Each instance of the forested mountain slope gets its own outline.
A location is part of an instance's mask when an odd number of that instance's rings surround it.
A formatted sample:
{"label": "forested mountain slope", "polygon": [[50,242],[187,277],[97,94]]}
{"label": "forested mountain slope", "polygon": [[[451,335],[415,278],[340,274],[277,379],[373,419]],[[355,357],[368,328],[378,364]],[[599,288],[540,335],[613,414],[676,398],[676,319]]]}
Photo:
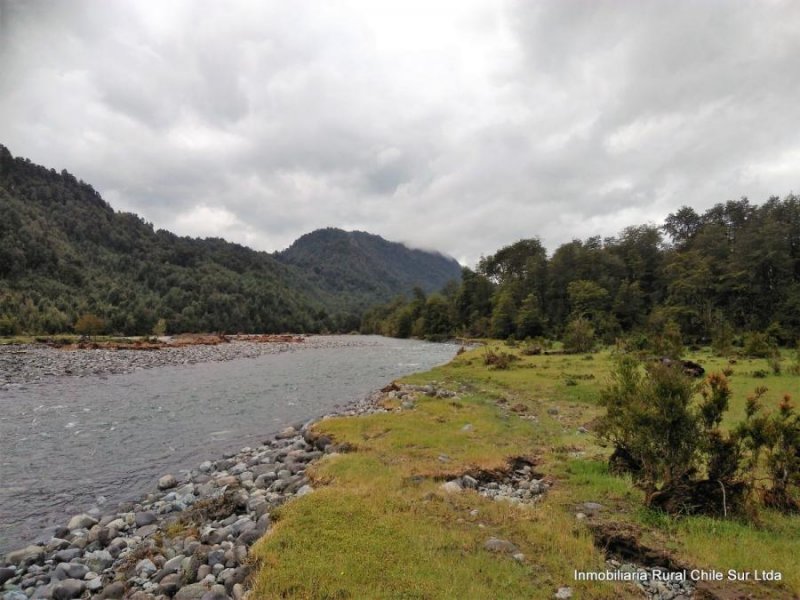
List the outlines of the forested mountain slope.
{"label": "forested mountain slope", "polygon": [[365,308],[375,304],[375,298],[389,300],[401,291],[406,292],[417,286],[428,293],[440,290],[449,282],[459,280],[461,275],[461,267],[454,259],[435,253],[412,249],[402,244],[388,241],[376,235],[358,231],[348,232],[337,229],[330,228],[315,231],[300,237],[291,247],[275,256],[284,263],[298,267],[322,295],[333,295],[348,299],[348,305]]}
{"label": "forested mountain slope", "polygon": [[[312,265],[314,248],[305,248],[298,262],[217,239],[193,239],[157,229],[136,215],[114,211],[93,188],[65,171],[59,173],[13,156],[5,146],[0,148],[0,334],[70,332],[78,318],[87,312],[103,319],[107,331],[129,334],[149,333],[161,318],[170,332],[203,331],[256,332],[350,330],[357,327],[362,307],[411,290],[411,281],[428,285],[439,273],[412,273],[414,267],[426,269],[425,254],[435,263],[443,259],[439,255],[404,249],[418,259],[412,266],[401,251],[395,264],[384,256],[337,254],[327,247],[325,260],[335,262],[338,274],[356,273],[338,290],[328,268],[306,274],[303,264]],[[369,235],[375,247],[395,246],[377,237]],[[363,271],[364,264],[380,264],[383,269]],[[387,281],[371,281],[372,274]]]}

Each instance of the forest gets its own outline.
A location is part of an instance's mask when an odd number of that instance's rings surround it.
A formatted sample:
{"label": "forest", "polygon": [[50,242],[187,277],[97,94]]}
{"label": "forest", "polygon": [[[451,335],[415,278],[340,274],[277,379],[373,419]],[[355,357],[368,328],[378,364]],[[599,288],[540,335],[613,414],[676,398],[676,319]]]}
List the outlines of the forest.
{"label": "forest", "polygon": [[0,335],[69,333],[142,335],[153,333],[212,332],[244,333],[309,332],[348,332],[358,329],[363,309],[409,291],[417,284],[430,293],[460,274],[457,261],[439,254],[417,250],[365,233],[326,229],[307,234],[281,253],[260,252],[218,238],[196,239],[157,229],[135,214],[115,211],[94,188],[66,171],[57,172],[12,155],[6,147],[0,149]]}
{"label": "forest", "polygon": [[672,343],[728,345],[747,342],[755,346],[794,345],[800,337],[800,198],[790,195],[782,199],[774,196],[758,206],[745,198],[719,203],[702,213],[686,205],[668,216],[660,226],[652,224],[628,226],[615,237],[575,240],[562,244],[550,255],[536,237],[521,240],[480,259],[475,269],[463,268],[460,283],[446,286],[441,292],[429,296],[419,289],[409,301],[401,298],[369,310],[362,319],[361,332],[403,337],[414,336],[437,338],[456,336],[524,339],[542,337],[561,339],[578,351],[594,343],[610,343],[625,335],[634,346],[656,342],[665,347]]}

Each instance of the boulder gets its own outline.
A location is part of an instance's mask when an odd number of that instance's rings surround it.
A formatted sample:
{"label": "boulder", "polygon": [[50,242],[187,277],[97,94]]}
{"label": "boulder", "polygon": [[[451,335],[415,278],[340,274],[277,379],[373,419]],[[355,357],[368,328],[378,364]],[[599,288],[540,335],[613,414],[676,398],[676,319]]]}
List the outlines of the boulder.
{"label": "boulder", "polygon": [[173,488],[177,485],[177,481],[175,477],[170,474],[166,474],[159,479],[157,484],[159,490],[165,490]]}
{"label": "boulder", "polygon": [[98,523],[98,520],[90,515],[86,514],[80,514],[72,517],[68,523],[67,528],[71,531],[79,529],[89,529]]}
{"label": "boulder", "polygon": [[519,549],[511,542],[494,537],[491,537],[485,542],[484,547],[487,551],[498,553],[514,554],[519,553]]}
{"label": "boulder", "polygon": [[54,586],[52,594],[53,600],[70,600],[79,597],[85,589],[85,582],[75,579],[65,579]]}
{"label": "boulder", "polygon": [[7,562],[14,565],[28,565],[40,562],[44,559],[45,552],[43,547],[35,545],[30,545],[25,548],[8,553],[6,557]]}

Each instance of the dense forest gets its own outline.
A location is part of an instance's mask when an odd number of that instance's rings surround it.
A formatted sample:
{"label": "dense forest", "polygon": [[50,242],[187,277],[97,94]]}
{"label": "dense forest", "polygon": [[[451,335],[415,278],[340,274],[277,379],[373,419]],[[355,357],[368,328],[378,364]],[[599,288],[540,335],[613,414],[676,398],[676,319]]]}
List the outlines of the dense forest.
{"label": "dense forest", "polygon": [[100,333],[138,334],[213,331],[240,332],[297,332],[350,331],[358,328],[363,308],[411,291],[415,284],[430,292],[459,277],[459,263],[438,254],[414,250],[365,233],[324,230],[304,236],[285,252],[271,255],[218,239],[194,239],[155,229],[136,215],[114,211],[93,188],[65,171],[60,173],[12,156],[7,147],[0,147],[0,335],[73,332],[79,322]]}
{"label": "dense forest", "polygon": [[411,300],[399,299],[368,311],[362,322],[362,331],[402,337],[412,335],[434,337],[457,335],[521,339],[540,336],[564,338],[579,346],[589,340],[612,342],[621,334],[641,341],[678,339],[688,343],[731,344],[736,336],[758,331],[773,343],[794,344],[800,336],[800,198],[791,195],[783,199],[775,197],[758,206],[744,199],[718,204],[701,214],[687,206],[668,216],[662,226],[642,225],[625,228],[617,237],[574,240],[559,246],[551,256],[536,238],[521,240],[481,259],[475,270],[463,268],[460,284],[447,286],[441,293],[427,295],[419,289]]}

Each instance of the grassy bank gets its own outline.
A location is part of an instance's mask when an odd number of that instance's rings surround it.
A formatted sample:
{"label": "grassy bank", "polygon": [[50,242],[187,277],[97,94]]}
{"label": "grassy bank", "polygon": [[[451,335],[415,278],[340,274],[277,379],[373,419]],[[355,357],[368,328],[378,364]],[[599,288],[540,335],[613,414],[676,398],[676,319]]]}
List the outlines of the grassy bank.
{"label": "grassy bank", "polygon": [[[492,370],[484,364],[484,347],[461,355],[445,366],[404,379],[405,383],[435,385],[458,392],[453,398],[437,398],[418,393],[413,408],[387,398],[389,413],[324,420],[315,430],[350,448],[348,452],[324,457],[310,472],[318,491],[280,508],[272,531],[257,545],[255,554],[260,562],[254,589],[258,598],[551,598],[562,585],[571,587],[576,598],[642,597],[632,584],[576,582],[572,572],[604,570],[606,557],[595,543],[593,531],[623,530],[644,548],[659,552],[681,564],[704,569],[775,570],[783,573],[782,583],[717,584],[706,589],[731,597],[739,592],[762,598],[796,597],[800,592],[800,571],[795,567],[800,550],[800,519],[764,511],[756,525],[702,518],[674,519],[643,509],[640,492],[626,479],[609,475],[605,467],[606,452],[591,433],[592,421],[601,413],[595,401],[611,367],[609,352],[580,356],[520,356],[508,370]],[[532,458],[537,473],[552,484],[540,503],[519,506],[487,499],[470,490],[449,494],[441,488],[442,482],[468,472],[503,470],[516,455]],[[732,369],[733,419],[743,414],[745,397],[757,384],[769,387],[765,405],[775,405],[784,392],[798,393],[800,377],[789,374],[760,376],[767,368],[765,360],[740,360],[734,365],[703,352],[692,357],[711,370]],[[520,560],[484,549],[490,536],[510,541],[525,555]],[[604,507],[584,520],[575,517],[584,502],[598,502]]]}

